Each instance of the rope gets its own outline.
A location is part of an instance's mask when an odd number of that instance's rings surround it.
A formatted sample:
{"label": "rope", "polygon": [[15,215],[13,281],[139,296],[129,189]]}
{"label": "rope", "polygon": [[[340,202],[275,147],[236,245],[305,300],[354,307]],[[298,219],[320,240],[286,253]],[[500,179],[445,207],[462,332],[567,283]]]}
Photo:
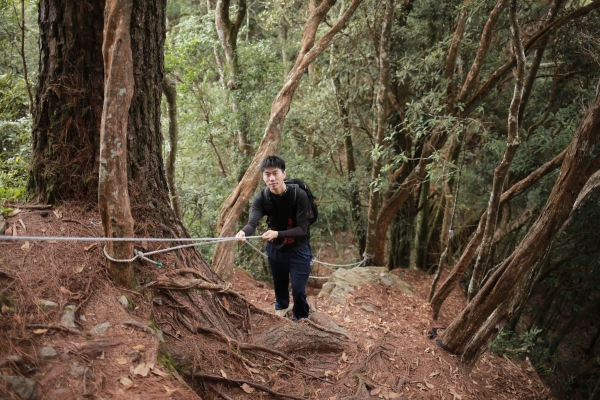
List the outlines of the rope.
{"label": "rope", "polygon": [[[181,245],[157,250],[144,253],[134,248],[134,257],[127,259],[117,259],[110,256],[107,251],[106,244],[103,248],[104,255],[109,261],[120,263],[129,263],[134,261],[139,258],[154,264],[160,268],[164,264],[146,257],[153,255],[185,248],[214,244],[221,242],[238,240],[238,237],[206,238],[119,238],[91,237],[35,236],[1,236],[0,240],[13,241],[51,241],[96,242],[138,242],[142,241],[149,242],[171,242],[175,241],[186,242],[193,242],[195,243]],[[342,267],[361,266],[374,256],[364,253],[362,261],[346,264],[336,264],[323,262],[316,259],[311,260],[311,263],[317,263],[328,266],[337,267]],[[264,257],[267,258],[268,256],[247,240],[244,242]],[[330,277],[324,276],[308,276],[312,279],[327,279]],[[251,239],[262,238],[262,236],[249,236],[244,239]]]}

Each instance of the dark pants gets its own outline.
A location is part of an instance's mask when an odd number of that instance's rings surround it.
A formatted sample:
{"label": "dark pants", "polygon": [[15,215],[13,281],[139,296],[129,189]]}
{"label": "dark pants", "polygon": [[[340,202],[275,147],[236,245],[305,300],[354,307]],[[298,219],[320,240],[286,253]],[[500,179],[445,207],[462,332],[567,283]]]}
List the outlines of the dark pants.
{"label": "dark pants", "polygon": [[289,297],[288,286],[291,277],[292,291],[292,295],[294,302],[293,312],[295,320],[309,317],[309,306],[306,300],[306,285],[310,274],[312,254],[309,246],[297,250],[289,251],[281,251],[268,244],[267,246],[268,260],[273,278],[276,301],[275,306],[275,310],[281,310],[289,307]]}

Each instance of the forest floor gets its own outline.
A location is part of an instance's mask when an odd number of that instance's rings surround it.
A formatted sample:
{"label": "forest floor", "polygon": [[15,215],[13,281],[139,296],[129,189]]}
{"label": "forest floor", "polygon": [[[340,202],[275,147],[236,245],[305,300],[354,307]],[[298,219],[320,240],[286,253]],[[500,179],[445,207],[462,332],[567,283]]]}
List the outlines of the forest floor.
{"label": "forest floor", "polygon": [[[484,354],[470,373],[465,371],[458,357],[442,350],[427,336],[432,327],[445,327],[465,304],[464,296],[456,289],[445,304],[439,320],[434,322],[427,298],[432,277],[415,270],[392,271],[413,288],[414,298],[392,286],[365,284],[350,293],[345,304],[334,305],[328,297],[317,298],[319,285],[309,284],[309,302],[352,335],[342,352],[336,353],[315,352],[290,355],[290,361],[271,356],[253,357],[240,351],[242,363],[224,355],[223,344],[206,336],[193,334],[167,317],[175,312],[169,305],[168,296],[145,289],[126,290],[114,286],[108,278],[101,244],[97,242],[38,242],[4,241],[0,240],[0,398],[78,399],[85,398],[108,399],[196,399],[200,398],[247,399],[266,399],[272,396],[259,389],[260,385],[290,398],[335,399],[549,399],[553,396],[528,361],[500,357],[490,351]],[[75,204],[46,211],[24,209],[7,219],[10,234],[21,236],[101,236],[100,220],[96,211]],[[191,382],[172,368],[174,360],[187,355],[159,355],[156,363],[148,362],[148,355],[157,347],[153,336],[142,329],[150,320],[165,333],[164,340],[187,344],[190,354],[203,355],[204,364],[195,358],[199,371],[227,378],[229,382],[214,383]],[[260,309],[273,308],[274,295],[268,284],[255,280],[244,270],[236,269],[231,281],[233,288],[241,292]],[[273,318],[256,319],[250,329],[255,335],[268,328]],[[70,323],[63,309],[72,304],[75,318]],[[39,300],[49,300],[57,304],[42,306]],[[331,273],[321,266],[319,275]],[[233,383],[232,378],[254,384]],[[139,268],[157,268],[147,263]],[[142,328],[127,322],[136,320]],[[169,257],[162,259],[168,269]]]}

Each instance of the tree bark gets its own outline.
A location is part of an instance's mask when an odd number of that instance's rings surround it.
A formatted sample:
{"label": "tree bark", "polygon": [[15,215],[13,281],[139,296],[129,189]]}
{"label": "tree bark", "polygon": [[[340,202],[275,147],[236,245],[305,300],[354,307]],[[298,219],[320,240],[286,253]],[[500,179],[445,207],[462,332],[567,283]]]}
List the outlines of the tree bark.
{"label": "tree bark", "polygon": [[[343,28],[362,0],[354,0],[349,7],[330,30],[326,33],[315,43],[317,28],[331,7],[335,4],[336,0],[324,0],[309,17],[303,32],[301,49],[294,65],[288,75],[285,83],[273,102],[269,119],[263,138],[256,153],[243,177],[236,187],[228,197],[222,206],[217,223],[217,227],[220,237],[232,237],[236,232],[237,222],[245,206],[251,198],[254,191],[260,179],[260,164],[266,156],[274,154],[278,147],[284,123],[293,97],[302,77],[310,63],[314,61],[325,49],[330,43],[334,36]],[[213,263],[213,269],[227,280],[233,268],[233,242],[223,242],[217,244],[214,252]]]}
{"label": "tree bark", "polygon": [[169,119],[169,150],[167,154],[166,167],[166,175],[169,191],[169,196],[171,201],[171,205],[177,218],[182,222],[183,216],[181,200],[178,191],[175,173],[175,167],[177,158],[178,144],[178,127],[177,104],[177,93],[175,85],[170,82],[166,77],[162,82],[162,88],[167,100]]}
{"label": "tree bark", "polygon": [[600,137],[600,92],[595,97],[569,146],[559,175],[544,209],[525,237],[509,258],[505,261],[485,284],[476,296],[447,329],[440,339],[448,347],[457,351],[463,351],[462,359],[470,368],[513,315],[523,299],[529,295],[541,264],[536,261],[548,250],[556,236],[562,229],[570,214],[577,197],[587,181],[583,172],[589,167],[591,151]]}
{"label": "tree bark", "polygon": [[[100,134],[100,164],[98,198],[98,203],[105,237],[116,238],[134,237],[133,225],[127,183],[127,137],[128,113],[134,88],[130,33],[130,25],[132,6],[132,0],[107,0],[105,13],[103,51],[105,78],[105,92]],[[129,262],[116,262],[108,260],[110,274],[116,284],[128,287],[132,285],[132,268]],[[117,259],[130,259],[133,255],[133,242],[108,242],[105,247],[109,255]]]}
{"label": "tree bark", "polygon": [[523,94],[525,73],[525,56],[520,29],[517,19],[516,0],[510,3],[509,12],[511,39],[511,46],[517,60],[517,64],[515,72],[515,85],[513,97],[509,108],[507,141],[504,156],[499,165],[495,168],[491,193],[486,212],[487,216],[482,239],[468,291],[467,301],[471,301],[480,288],[490,260],[490,253],[500,208],[500,198],[505,180],[515,155],[520,144],[518,115]]}
{"label": "tree bark", "polygon": [[[434,313],[434,318],[437,318],[442,305],[446,298],[452,291],[471,263],[475,254],[477,248],[481,242],[483,234],[483,225],[487,216],[485,212],[480,217],[478,226],[474,235],[463,252],[460,259],[455,265],[450,274],[443,283],[433,297],[431,301],[431,305]],[[568,149],[564,149],[561,153],[551,160],[514,185],[508,190],[504,192],[500,200],[501,205],[520,195],[543,177],[561,165]]]}
{"label": "tree bark", "polygon": [[[371,255],[369,249],[374,248],[374,243],[376,240],[385,241],[385,236],[381,237],[376,237],[375,232],[380,203],[381,188],[379,187],[381,183],[380,173],[383,163],[383,159],[382,149],[386,131],[389,114],[387,104],[387,93],[389,89],[390,71],[390,62],[389,57],[391,42],[391,34],[394,17],[394,0],[387,0],[382,24],[382,28],[379,46],[379,84],[376,102],[377,118],[377,129],[375,145],[376,149],[374,151],[382,154],[373,155],[371,170],[371,180],[367,218],[366,249],[366,253]],[[379,260],[379,265],[385,265],[385,260]],[[366,263],[371,264],[371,260]]]}
{"label": "tree bark", "polygon": [[415,236],[415,260],[414,267],[423,271],[427,269],[426,265],[427,245],[427,239],[429,227],[430,211],[430,207],[428,199],[430,188],[430,179],[426,179],[421,185],[420,198],[418,207],[420,210],[417,220]]}
{"label": "tree bark", "polygon": [[102,47],[104,0],[91,0],[86,2],[41,0],[39,4],[39,43],[40,49],[32,132],[32,160],[27,186],[28,194],[43,203],[53,203],[67,199],[79,199],[92,200],[97,198],[98,178],[99,135],[104,93]]}

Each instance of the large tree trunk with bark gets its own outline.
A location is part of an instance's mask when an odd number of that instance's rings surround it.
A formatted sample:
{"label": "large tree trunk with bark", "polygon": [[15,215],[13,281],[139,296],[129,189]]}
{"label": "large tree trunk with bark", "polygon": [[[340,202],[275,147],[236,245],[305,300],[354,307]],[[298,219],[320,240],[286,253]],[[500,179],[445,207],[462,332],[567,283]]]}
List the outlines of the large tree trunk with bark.
{"label": "large tree trunk with bark", "polygon": [[39,39],[40,53],[32,132],[32,162],[27,185],[29,195],[43,202],[53,203],[65,199],[96,199],[98,186],[98,157],[100,124],[103,104],[103,68],[102,51],[104,0],[91,0],[86,2],[41,0],[39,4]]}
{"label": "large tree trunk with bark", "polygon": [[517,60],[517,65],[515,71],[515,85],[513,97],[509,108],[507,141],[503,159],[494,171],[492,189],[486,212],[487,216],[482,239],[468,291],[467,298],[469,302],[478,291],[483,282],[483,278],[489,266],[493,239],[500,207],[500,199],[503,187],[511,165],[520,143],[518,116],[524,89],[525,69],[525,56],[520,29],[517,19],[516,3],[512,1],[510,8],[509,17],[511,22],[510,26],[511,36],[511,46]]}
{"label": "large tree trunk with bark", "polygon": [[441,343],[457,352],[462,352],[462,359],[471,367],[515,313],[522,302],[529,294],[540,268],[539,259],[547,252],[556,236],[564,227],[585,184],[587,179],[586,171],[590,163],[591,153],[600,137],[600,92],[596,97],[585,116],[567,151],[560,173],[544,209],[525,237],[513,253],[496,271],[485,284],[476,296],[447,329],[441,337]]}
{"label": "large tree trunk with bark", "polygon": [[[236,233],[237,223],[239,218],[257,186],[260,179],[260,164],[265,157],[274,154],[277,150],[286,116],[289,111],[291,102],[302,77],[311,63],[323,52],[337,33],[343,28],[362,0],[354,0],[343,14],[329,31],[316,42],[316,35],[318,27],[337,0],[324,0],[309,17],[303,32],[301,48],[295,63],[287,77],[285,83],[273,102],[269,119],[263,138],[256,153],[243,177],[236,187],[228,197],[222,206],[217,223],[217,227],[220,237],[232,237]],[[233,269],[233,242],[221,242],[216,245],[213,260],[213,269],[224,278],[228,279]]]}

